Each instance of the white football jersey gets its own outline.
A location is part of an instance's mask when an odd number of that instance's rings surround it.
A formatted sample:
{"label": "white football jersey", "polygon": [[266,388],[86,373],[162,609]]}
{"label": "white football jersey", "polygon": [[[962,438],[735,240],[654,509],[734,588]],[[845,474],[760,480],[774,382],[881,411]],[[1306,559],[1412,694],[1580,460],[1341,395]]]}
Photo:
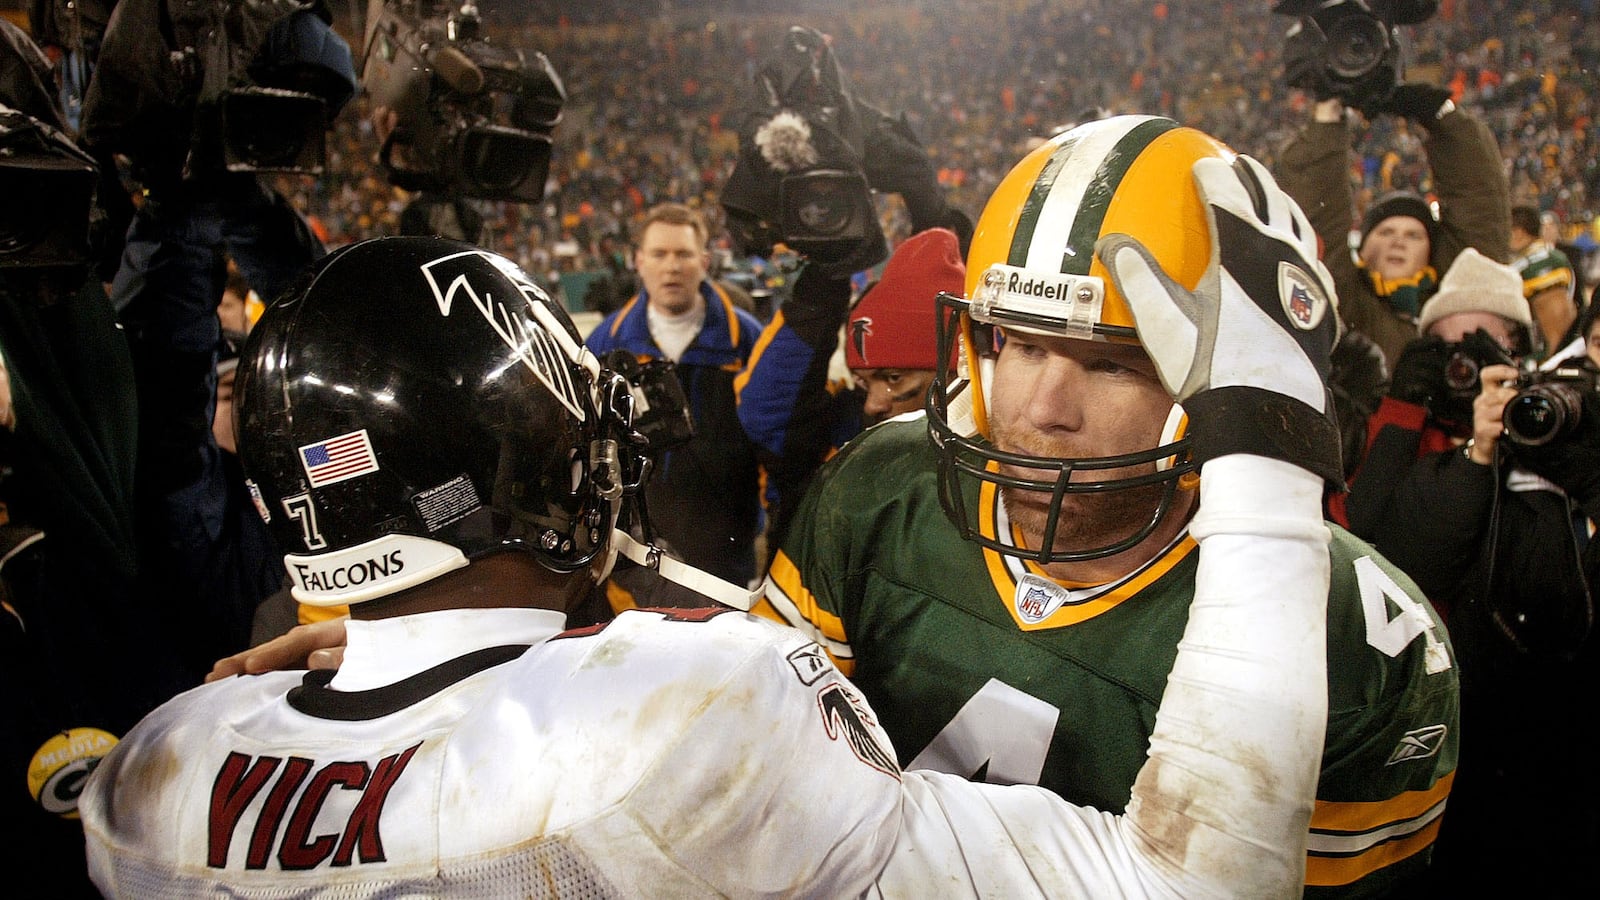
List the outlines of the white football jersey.
{"label": "white football jersey", "polygon": [[[1069,804],[1039,787],[984,784],[927,771],[902,771],[873,713],[818,646],[798,631],[742,613],[722,610],[630,610],[603,627],[563,633],[559,613],[524,609],[459,610],[349,623],[345,662],[339,671],[235,677],[187,691],[147,716],[94,769],[79,800],[92,879],[109,896],[163,898],[191,896],[843,897],[1284,896],[1298,893],[1326,704],[1323,665],[1328,535],[1320,520],[1320,482],[1308,475],[1293,485],[1248,466],[1246,485],[1213,460],[1203,487],[1220,495],[1194,522],[1202,541],[1202,570],[1190,623],[1128,811],[1120,817]],[[1245,560],[1259,573],[1283,567],[1302,576],[1291,582],[1223,577]],[[1252,495],[1251,510],[1271,502],[1301,508],[1281,521],[1237,514]]]}

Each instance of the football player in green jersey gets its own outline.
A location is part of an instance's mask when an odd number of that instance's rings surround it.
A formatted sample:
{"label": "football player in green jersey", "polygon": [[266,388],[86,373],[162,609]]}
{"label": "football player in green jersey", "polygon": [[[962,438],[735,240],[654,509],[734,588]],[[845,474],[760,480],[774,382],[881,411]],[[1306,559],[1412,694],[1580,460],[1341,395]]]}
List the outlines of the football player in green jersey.
{"label": "football player in green jersey", "polygon": [[1512,264],[1523,278],[1523,291],[1537,325],[1541,357],[1548,357],[1561,352],[1573,337],[1572,328],[1578,317],[1580,306],[1576,299],[1576,274],[1567,256],[1552,243],[1541,238],[1542,218],[1538,208],[1525,205],[1512,207],[1509,246],[1513,255]]}
{"label": "football player in green jersey", "polygon": [[[1122,116],[1081,125],[1030,152],[1001,183],[980,218],[967,262],[966,298],[941,295],[941,361],[956,357],[930,389],[926,420],[888,421],[857,438],[825,467],[797,512],[757,610],[811,632],[868,696],[908,767],[929,767],[992,782],[1037,782],[1074,801],[1120,812],[1149,747],[1152,724],[1196,590],[1198,551],[1190,526],[1199,503],[1202,462],[1229,452],[1298,460],[1337,486],[1340,477],[1338,442],[1325,387],[1327,350],[1299,352],[1294,342],[1331,341],[1331,291],[1305,216],[1260,167],[1202,133],[1161,118]],[[1409,579],[1361,541],[1334,527],[1328,607],[1328,721],[1305,872],[1308,896],[1387,894],[1426,867],[1454,773],[1458,735],[1458,681],[1445,629]],[[1254,302],[1222,302],[1222,328],[1184,298],[1219,294]],[[1171,297],[1166,316],[1134,311]],[[1261,576],[1242,567],[1226,576],[1242,584]],[[1309,381],[1293,363],[1321,359]]]}

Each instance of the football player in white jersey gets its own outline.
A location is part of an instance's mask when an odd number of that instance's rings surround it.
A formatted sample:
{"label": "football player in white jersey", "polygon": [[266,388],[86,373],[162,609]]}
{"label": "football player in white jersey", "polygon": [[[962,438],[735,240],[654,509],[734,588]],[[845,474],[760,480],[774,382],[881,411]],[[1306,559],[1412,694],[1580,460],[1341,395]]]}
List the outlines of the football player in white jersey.
{"label": "football player in white jersey", "polygon": [[[352,606],[339,669],[224,677],[171,700],[135,728],[91,775],[80,800],[92,876],[108,895],[142,897],[230,894],[618,896],[1292,896],[1299,892],[1326,711],[1324,604],[1330,577],[1320,478],[1299,459],[1234,452],[1203,460],[1205,502],[1191,525],[1202,554],[1191,618],[1129,806],[1120,817],[1067,803],[1037,786],[984,784],[930,771],[902,771],[872,711],[817,645],[797,631],[732,610],[627,611],[605,626],[566,633],[563,613],[609,566],[618,498],[639,485],[627,384],[585,352],[567,316],[509,262],[477,248],[433,238],[388,238],[349,246],[318,265],[301,292],[266,311],[242,357],[237,394],[241,455],[262,515],[277,534],[299,602]],[[1192,293],[1166,285],[1147,290],[1134,308],[1173,335],[1154,362],[1185,398],[1239,383],[1267,392],[1232,360],[1214,366],[1207,335],[1240,351],[1266,319],[1242,311],[1281,298],[1248,296],[1220,272]],[[1288,248],[1303,284],[1326,285],[1282,206],[1254,211],[1247,189],[1264,171],[1243,162],[1196,175],[1207,201],[1250,223],[1237,249]],[[1308,331],[1273,341],[1272,380],[1314,381],[1334,320],[1324,306]],[[1139,277],[1137,245],[1120,244],[1118,270]],[[1172,316],[1198,316],[1199,329],[1185,338]],[[1258,575],[1246,583],[1220,576],[1245,566]]]}

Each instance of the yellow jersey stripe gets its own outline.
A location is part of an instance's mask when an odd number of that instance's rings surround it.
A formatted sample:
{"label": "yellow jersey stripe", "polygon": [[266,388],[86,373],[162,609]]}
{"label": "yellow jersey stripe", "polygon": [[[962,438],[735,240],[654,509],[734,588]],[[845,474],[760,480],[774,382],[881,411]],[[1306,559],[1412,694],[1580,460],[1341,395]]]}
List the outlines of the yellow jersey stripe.
{"label": "yellow jersey stripe", "polygon": [[787,555],[780,549],[769,567],[766,598],[773,603],[775,611],[782,615],[792,610],[799,620],[788,623],[797,627],[807,625],[822,638],[848,648],[848,638],[841,619],[836,615],[821,608],[813,595],[802,583],[798,569]]}
{"label": "yellow jersey stripe", "polygon": [[349,605],[325,606],[317,606],[301,603],[297,605],[297,619],[300,624],[311,624],[349,616]]}
{"label": "yellow jersey stripe", "polygon": [[1425,791],[1411,791],[1385,801],[1343,803],[1318,800],[1311,822],[1312,830],[1308,840],[1307,884],[1321,886],[1348,884],[1427,849],[1436,838],[1453,778],[1453,771]]}
{"label": "yellow jersey stripe", "polygon": [[1354,833],[1367,832],[1398,822],[1415,819],[1446,799],[1453,784],[1454,771],[1437,780],[1430,789],[1419,791],[1409,791],[1385,800],[1366,802],[1340,802],[1317,800],[1311,820],[1312,831]]}
{"label": "yellow jersey stripe", "polygon": [[1312,886],[1334,886],[1352,883],[1374,872],[1410,857],[1432,845],[1437,836],[1441,818],[1435,817],[1421,829],[1406,837],[1381,844],[1364,853],[1348,857],[1333,857],[1310,854],[1307,859],[1306,884]]}
{"label": "yellow jersey stripe", "polygon": [[605,587],[606,597],[609,605],[615,615],[625,611],[637,608],[637,601],[631,592],[616,583],[615,579],[607,579]]}
{"label": "yellow jersey stripe", "polygon": [[1570,285],[1572,281],[1570,270],[1562,268],[1525,280],[1523,287],[1525,297],[1530,297],[1549,287],[1565,285]]}

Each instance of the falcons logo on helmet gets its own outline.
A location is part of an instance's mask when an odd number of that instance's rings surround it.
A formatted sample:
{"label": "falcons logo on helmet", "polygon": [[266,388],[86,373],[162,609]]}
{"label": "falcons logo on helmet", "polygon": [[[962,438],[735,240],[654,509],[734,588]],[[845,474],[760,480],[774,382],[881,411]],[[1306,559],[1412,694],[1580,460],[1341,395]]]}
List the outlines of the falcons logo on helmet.
{"label": "falcons logo on helmet", "polygon": [[[545,323],[539,316],[539,303],[548,299],[539,287],[527,281],[521,272],[499,257],[484,251],[473,250],[449,255],[423,265],[422,270],[443,316],[450,316],[456,297],[461,294],[474,306],[507,347],[546,388],[581,422],[586,416],[567,361],[577,356],[575,347],[568,346],[570,339]],[[505,276],[502,283],[485,280],[481,265],[485,261]]]}
{"label": "falcons logo on helmet", "polygon": [[870,719],[862,707],[861,700],[841,684],[834,682],[823,688],[817,696],[828,738],[835,740],[842,738],[861,761],[873,768],[898,778],[900,770],[894,757],[880,742],[868,723]]}
{"label": "falcons logo on helmet", "polygon": [[862,317],[849,321],[849,339],[859,357],[864,360],[868,359],[865,345],[866,339],[872,332],[873,321],[871,317]]}

